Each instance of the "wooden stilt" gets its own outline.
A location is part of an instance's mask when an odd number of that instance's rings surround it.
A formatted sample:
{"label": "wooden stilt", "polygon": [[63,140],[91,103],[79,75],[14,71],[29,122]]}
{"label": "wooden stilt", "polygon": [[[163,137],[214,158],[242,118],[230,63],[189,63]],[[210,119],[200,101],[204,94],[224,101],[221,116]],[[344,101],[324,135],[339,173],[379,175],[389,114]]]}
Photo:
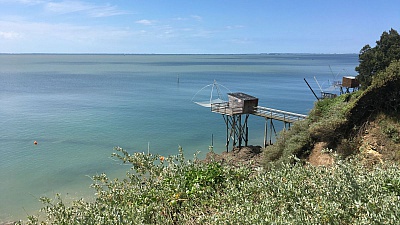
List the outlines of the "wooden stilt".
{"label": "wooden stilt", "polygon": [[229,151],[229,147],[232,140],[232,147],[236,147],[236,146],[240,147],[244,146],[248,146],[248,122],[249,114],[246,114],[244,118],[243,119],[241,114],[237,115],[223,115],[226,125],[226,141],[227,139],[226,145],[227,151]]}
{"label": "wooden stilt", "polygon": [[[229,102],[213,103],[211,105],[211,111],[213,112],[222,114],[226,127],[226,150],[228,153],[230,146],[237,147],[248,146],[249,138],[248,118],[250,114],[257,116],[265,117],[264,140],[263,144],[265,148],[268,144],[272,145],[272,135],[277,136],[273,120],[284,122],[284,129],[290,129],[292,123],[306,118],[308,116],[281,110],[258,106],[258,99],[252,96],[242,93],[229,93]],[[268,120],[269,122],[269,129],[268,126]]]}
{"label": "wooden stilt", "polygon": [[274,128],[272,120],[272,117],[270,120],[270,141],[269,139],[270,145],[272,145],[272,128]]}
{"label": "wooden stilt", "polygon": [[267,147],[267,143],[268,131],[268,119],[265,119],[265,126],[264,139],[264,143],[263,141],[264,148]]}

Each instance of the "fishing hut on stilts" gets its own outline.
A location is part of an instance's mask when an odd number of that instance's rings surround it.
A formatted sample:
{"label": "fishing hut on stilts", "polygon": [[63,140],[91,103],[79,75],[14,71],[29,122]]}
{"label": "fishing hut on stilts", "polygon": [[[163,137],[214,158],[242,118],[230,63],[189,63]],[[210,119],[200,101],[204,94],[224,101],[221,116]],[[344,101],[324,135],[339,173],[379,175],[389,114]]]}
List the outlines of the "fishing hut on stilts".
{"label": "fishing hut on stilts", "polygon": [[[268,124],[269,122],[270,134],[269,144],[272,144],[272,131],[276,134],[275,125],[274,127],[273,120],[283,121],[284,125],[284,129],[290,129],[290,126],[293,122],[305,119],[306,115],[299,114],[276,109],[258,106],[258,98],[245,93],[239,92],[232,93],[232,92],[227,93],[228,97],[228,101],[224,100],[224,99],[216,81],[214,83],[206,86],[199,91],[192,99],[202,90],[207,87],[212,86],[210,100],[205,102],[195,102],[195,103],[204,107],[210,107],[212,112],[222,114],[226,127],[226,150],[229,151],[229,146],[232,145],[232,148],[237,147],[248,146],[249,136],[248,121],[250,114],[265,118],[264,148],[268,145]],[[214,89],[216,89],[218,94],[216,98],[213,97]],[[230,90],[223,86],[221,86],[227,90]]]}
{"label": "fishing hut on stilts", "polygon": [[230,141],[232,141],[232,146],[238,146],[239,148],[243,146],[248,146],[248,119],[258,105],[258,99],[250,95],[240,92],[235,93],[228,93],[228,97],[229,101],[222,103],[215,103],[211,105],[211,111],[213,112],[222,114],[226,125],[226,148],[228,152]]}

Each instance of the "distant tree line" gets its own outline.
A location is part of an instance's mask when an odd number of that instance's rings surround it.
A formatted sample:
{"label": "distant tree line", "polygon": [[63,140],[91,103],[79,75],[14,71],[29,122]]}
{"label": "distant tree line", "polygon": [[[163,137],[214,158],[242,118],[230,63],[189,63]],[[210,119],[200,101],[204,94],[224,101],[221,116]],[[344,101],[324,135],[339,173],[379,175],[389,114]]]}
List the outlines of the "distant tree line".
{"label": "distant tree line", "polygon": [[376,46],[372,47],[368,44],[363,47],[360,51],[359,56],[359,65],[354,69],[359,73],[357,77],[361,85],[362,89],[366,89],[370,84],[371,86],[372,78],[380,72],[385,70],[394,60],[400,60],[400,36],[398,32],[392,28],[389,32],[383,32],[380,38],[380,40],[376,41]]}

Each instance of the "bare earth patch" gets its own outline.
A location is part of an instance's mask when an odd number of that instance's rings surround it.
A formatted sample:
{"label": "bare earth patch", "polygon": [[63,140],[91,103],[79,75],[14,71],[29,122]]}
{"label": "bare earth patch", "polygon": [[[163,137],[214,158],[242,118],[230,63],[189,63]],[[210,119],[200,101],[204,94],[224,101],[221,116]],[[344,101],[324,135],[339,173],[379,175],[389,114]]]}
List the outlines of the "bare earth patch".
{"label": "bare earth patch", "polygon": [[364,162],[368,164],[372,164],[383,163],[382,157],[382,153],[386,152],[385,151],[385,144],[382,143],[382,139],[384,139],[384,137],[382,137],[379,125],[375,122],[370,122],[362,137],[361,145],[359,149]]}
{"label": "bare earth patch", "polygon": [[214,152],[209,152],[206,156],[205,162],[217,161],[226,164],[236,166],[242,166],[244,165],[254,167],[259,167],[261,166],[262,154],[262,148],[259,146],[249,146],[245,147],[241,147],[241,148],[236,147],[232,150],[228,152],[224,152],[220,154],[212,153]]}
{"label": "bare earth patch", "polygon": [[308,159],[308,161],[311,165],[316,166],[328,166],[333,164],[334,160],[331,155],[328,154],[330,153],[324,153],[323,151],[326,147],[326,143],[324,142],[319,142],[315,144]]}

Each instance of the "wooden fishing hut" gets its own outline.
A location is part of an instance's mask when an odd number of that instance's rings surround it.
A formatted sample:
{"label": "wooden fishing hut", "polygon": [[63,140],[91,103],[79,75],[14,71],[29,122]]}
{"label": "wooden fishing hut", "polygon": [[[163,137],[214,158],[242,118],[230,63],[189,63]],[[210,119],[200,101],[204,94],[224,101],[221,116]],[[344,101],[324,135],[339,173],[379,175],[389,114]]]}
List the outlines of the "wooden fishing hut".
{"label": "wooden fishing hut", "polygon": [[[346,76],[342,78],[341,90],[341,93],[350,93],[350,90],[348,89],[352,88],[352,92],[353,92],[358,89],[360,85],[358,80],[353,76]],[[345,90],[342,89],[345,88]]]}
{"label": "wooden fishing hut", "polygon": [[228,93],[228,102],[219,103],[215,103],[211,105],[211,111],[213,112],[222,114],[226,125],[226,140],[227,138],[226,147],[227,151],[228,151],[231,139],[233,147],[235,146],[242,147],[244,141],[244,146],[248,146],[248,122],[249,115],[254,113],[256,108],[258,105],[258,98],[252,96],[241,92],[237,92],[235,93]]}

